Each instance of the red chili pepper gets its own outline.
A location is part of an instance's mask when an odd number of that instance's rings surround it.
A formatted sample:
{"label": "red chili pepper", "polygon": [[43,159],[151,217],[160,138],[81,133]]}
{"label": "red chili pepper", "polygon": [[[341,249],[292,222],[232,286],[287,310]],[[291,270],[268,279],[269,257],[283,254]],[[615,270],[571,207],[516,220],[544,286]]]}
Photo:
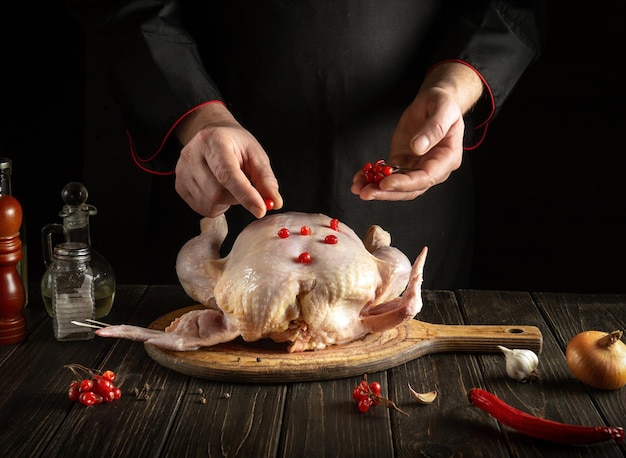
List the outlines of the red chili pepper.
{"label": "red chili pepper", "polygon": [[474,405],[487,412],[501,423],[529,436],[549,441],[565,444],[590,444],[614,439],[617,445],[620,445],[624,438],[624,429],[620,427],[599,426],[595,427],[566,424],[534,416],[514,408],[492,394],[482,389],[472,388],[469,392],[469,401]]}

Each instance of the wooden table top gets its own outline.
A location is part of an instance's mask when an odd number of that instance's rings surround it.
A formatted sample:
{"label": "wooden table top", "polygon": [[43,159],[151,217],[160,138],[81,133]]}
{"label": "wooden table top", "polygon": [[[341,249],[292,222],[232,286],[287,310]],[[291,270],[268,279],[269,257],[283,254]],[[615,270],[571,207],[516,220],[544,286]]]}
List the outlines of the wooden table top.
{"label": "wooden table top", "polygon": [[[351,393],[362,377],[358,376],[321,381],[278,383],[237,383],[214,381],[183,374],[158,364],[147,353],[142,343],[97,337],[90,341],[58,342],[53,337],[52,324],[35,289],[26,308],[29,333],[27,340],[17,345],[0,346],[0,455],[4,457],[173,457],[194,456],[291,457],[295,456],[328,457],[426,457],[476,456],[501,457],[571,456],[626,457],[626,443],[619,446],[612,441],[586,446],[568,446],[526,437],[503,425],[468,401],[468,391],[474,387],[486,389],[520,410],[558,422],[590,426],[626,426],[626,388],[607,392],[587,387],[571,376],[563,354],[570,338],[583,330],[626,330],[626,295],[594,295],[483,291],[423,291],[424,306],[417,318],[430,324],[525,325],[538,327],[543,335],[543,347],[539,357],[540,381],[519,383],[507,377],[502,353],[446,352],[426,355],[383,371],[368,373],[368,380],[381,382],[383,396],[392,399],[408,416],[381,406],[372,407],[366,414],[359,413]],[[125,323],[146,326],[167,312],[195,304],[178,286],[119,285],[112,313],[104,319],[109,323]],[[64,365],[74,363],[96,369],[113,369],[123,393],[122,399],[88,408],[68,399],[67,391],[73,375]],[[437,390],[439,395],[431,405],[415,403],[406,384],[421,392]],[[133,393],[148,388],[148,399]]]}

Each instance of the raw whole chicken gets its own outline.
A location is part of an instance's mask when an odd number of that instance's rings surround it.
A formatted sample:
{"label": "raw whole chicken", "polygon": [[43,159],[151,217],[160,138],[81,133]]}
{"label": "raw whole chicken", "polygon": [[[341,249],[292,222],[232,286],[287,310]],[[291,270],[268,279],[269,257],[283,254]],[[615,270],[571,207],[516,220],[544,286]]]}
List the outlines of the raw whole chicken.
{"label": "raw whole chicken", "polygon": [[403,253],[390,245],[391,236],[378,226],[371,226],[363,241],[347,226],[325,215],[294,212],[272,214],[252,223],[241,232],[228,255],[222,259],[218,251],[228,232],[225,216],[201,219],[201,234],[186,243],[179,252],[176,264],[177,274],[183,288],[190,297],[205,305],[206,309],[188,312],[172,322],[165,332],[126,325],[111,326],[95,331],[99,336],[124,338],[143,341],[165,349],[186,351],[230,341],[240,336],[247,342],[268,338],[276,342],[289,342],[288,351],[320,350],[330,345],[347,343],[363,337],[368,333],[387,330],[415,316],[422,308],[421,289],[422,277],[427,251],[425,246],[413,265]]}

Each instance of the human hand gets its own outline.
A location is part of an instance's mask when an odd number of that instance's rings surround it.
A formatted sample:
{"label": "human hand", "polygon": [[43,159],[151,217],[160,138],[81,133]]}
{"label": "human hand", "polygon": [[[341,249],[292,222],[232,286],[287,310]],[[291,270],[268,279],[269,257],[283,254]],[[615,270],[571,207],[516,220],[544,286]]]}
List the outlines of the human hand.
{"label": "human hand", "polygon": [[269,158],[254,136],[240,125],[222,104],[212,103],[200,108],[178,128],[177,133],[184,145],[176,166],[175,190],[192,209],[203,216],[215,217],[225,212],[232,205],[241,204],[257,218],[262,218],[266,213],[265,199],[271,199],[274,203],[274,210],[282,207],[283,201],[278,189],[278,183],[270,164]]}
{"label": "human hand", "polygon": [[482,82],[472,69],[463,64],[444,64],[432,72],[422,86],[416,97],[402,115],[392,137],[389,158],[386,163],[415,170],[388,175],[376,184],[366,182],[361,170],[354,175],[351,191],[365,200],[412,200],[424,193],[432,187],[443,182],[461,165],[463,156],[464,113],[474,105],[482,93]]}

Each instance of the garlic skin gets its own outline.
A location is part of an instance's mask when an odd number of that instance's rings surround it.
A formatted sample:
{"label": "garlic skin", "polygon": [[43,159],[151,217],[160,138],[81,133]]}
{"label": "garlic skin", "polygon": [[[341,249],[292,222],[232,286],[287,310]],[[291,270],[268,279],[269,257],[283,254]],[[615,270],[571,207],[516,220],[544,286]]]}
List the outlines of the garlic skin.
{"label": "garlic skin", "polygon": [[505,354],[506,368],[507,375],[511,378],[520,382],[525,382],[530,379],[538,377],[537,367],[538,365],[538,356],[533,351],[525,349],[509,349],[503,346],[496,346]]}
{"label": "garlic skin", "polygon": [[408,385],[409,389],[413,397],[418,403],[423,404],[431,404],[436,398],[438,394],[436,390],[424,393],[420,393],[413,389],[409,383]]}

